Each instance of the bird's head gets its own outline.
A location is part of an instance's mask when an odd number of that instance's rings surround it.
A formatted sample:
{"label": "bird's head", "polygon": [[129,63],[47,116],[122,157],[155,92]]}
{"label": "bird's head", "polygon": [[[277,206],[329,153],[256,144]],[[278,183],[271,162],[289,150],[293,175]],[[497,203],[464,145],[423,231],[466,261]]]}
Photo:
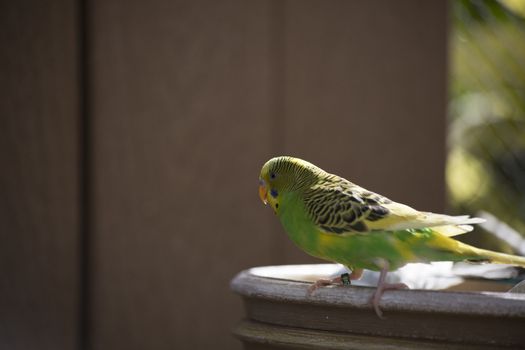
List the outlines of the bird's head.
{"label": "bird's head", "polygon": [[310,186],[316,182],[320,173],[322,170],[312,164],[301,159],[287,156],[283,156],[273,158],[266,162],[262,167],[259,179],[259,195],[264,204],[270,204],[275,213],[279,213],[282,197],[291,192],[301,190]]}

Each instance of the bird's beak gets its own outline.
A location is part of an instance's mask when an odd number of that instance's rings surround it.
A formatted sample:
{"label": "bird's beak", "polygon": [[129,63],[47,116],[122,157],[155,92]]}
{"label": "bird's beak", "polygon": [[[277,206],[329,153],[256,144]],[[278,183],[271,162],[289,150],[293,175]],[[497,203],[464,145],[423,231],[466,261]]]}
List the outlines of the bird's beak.
{"label": "bird's beak", "polygon": [[261,200],[265,205],[268,203],[267,200],[267,190],[263,180],[260,180],[259,189],[259,195],[261,199]]}

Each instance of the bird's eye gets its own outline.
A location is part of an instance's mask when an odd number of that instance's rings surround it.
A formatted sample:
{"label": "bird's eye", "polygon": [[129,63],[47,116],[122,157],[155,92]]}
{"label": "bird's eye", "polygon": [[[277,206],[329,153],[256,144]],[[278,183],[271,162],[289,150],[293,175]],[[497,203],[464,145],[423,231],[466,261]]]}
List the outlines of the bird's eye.
{"label": "bird's eye", "polygon": [[271,174],[270,172],[270,179],[273,180],[276,178],[276,174],[272,172]]}

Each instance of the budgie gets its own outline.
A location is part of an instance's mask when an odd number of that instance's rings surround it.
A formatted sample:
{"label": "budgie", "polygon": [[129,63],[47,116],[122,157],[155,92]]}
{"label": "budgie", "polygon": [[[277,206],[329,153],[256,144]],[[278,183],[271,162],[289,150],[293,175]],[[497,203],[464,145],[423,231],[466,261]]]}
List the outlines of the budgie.
{"label": "budgie", "polygon": [[269,159],[263,166],[259,178],[259,195],[264,204],[269,204],[279,219],[290,239],[305,252],[315,257],[342,264],[351,270],[351,274],[333,279],[318,280],[309,289],[309,293],[322,286],[360,279],[364,269],[380,271],[379,282],[370,302],[378,316],[383,318],[379,303],[384,290],[406,288],[405,284],[389,284],[384,281],[388,272],[399,268],[408,263],[442,261],[462,261],[510,264],[525,267],[525,258],[481,249],[460,242],[450,237],[473,230],[472,224],[482,223],[483,219],[466,216],[452,216],[419,211],[403,204],[395,202],[379,194],[367,190],[339,176],[331,174],[308,162],[297,158],[283,156]]}

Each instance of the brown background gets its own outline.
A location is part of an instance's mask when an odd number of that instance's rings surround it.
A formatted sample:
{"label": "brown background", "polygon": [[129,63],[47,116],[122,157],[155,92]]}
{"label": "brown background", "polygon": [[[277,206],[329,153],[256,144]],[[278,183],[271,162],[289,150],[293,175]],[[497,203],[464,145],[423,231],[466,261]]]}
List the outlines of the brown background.
{"label": "brown background", "polygon": [[299,156],[376,191],[425,210],[444,210],[444,183],[446,78],[446,1],[388,1],[148,1],[100,0],[71,2],[62,0],[49,4],[30,0],[0,3],[0,77],[0,303],[0,349],[123,349],[236,348],[240,344],[230,336],[230,329],[241,316],[241,302],[229,291],[228,283],[235,273],[250,266],[314,261],[289,243],[269,209],[262,206],[256,195],[259,167],[272,155],[287,154]]}

